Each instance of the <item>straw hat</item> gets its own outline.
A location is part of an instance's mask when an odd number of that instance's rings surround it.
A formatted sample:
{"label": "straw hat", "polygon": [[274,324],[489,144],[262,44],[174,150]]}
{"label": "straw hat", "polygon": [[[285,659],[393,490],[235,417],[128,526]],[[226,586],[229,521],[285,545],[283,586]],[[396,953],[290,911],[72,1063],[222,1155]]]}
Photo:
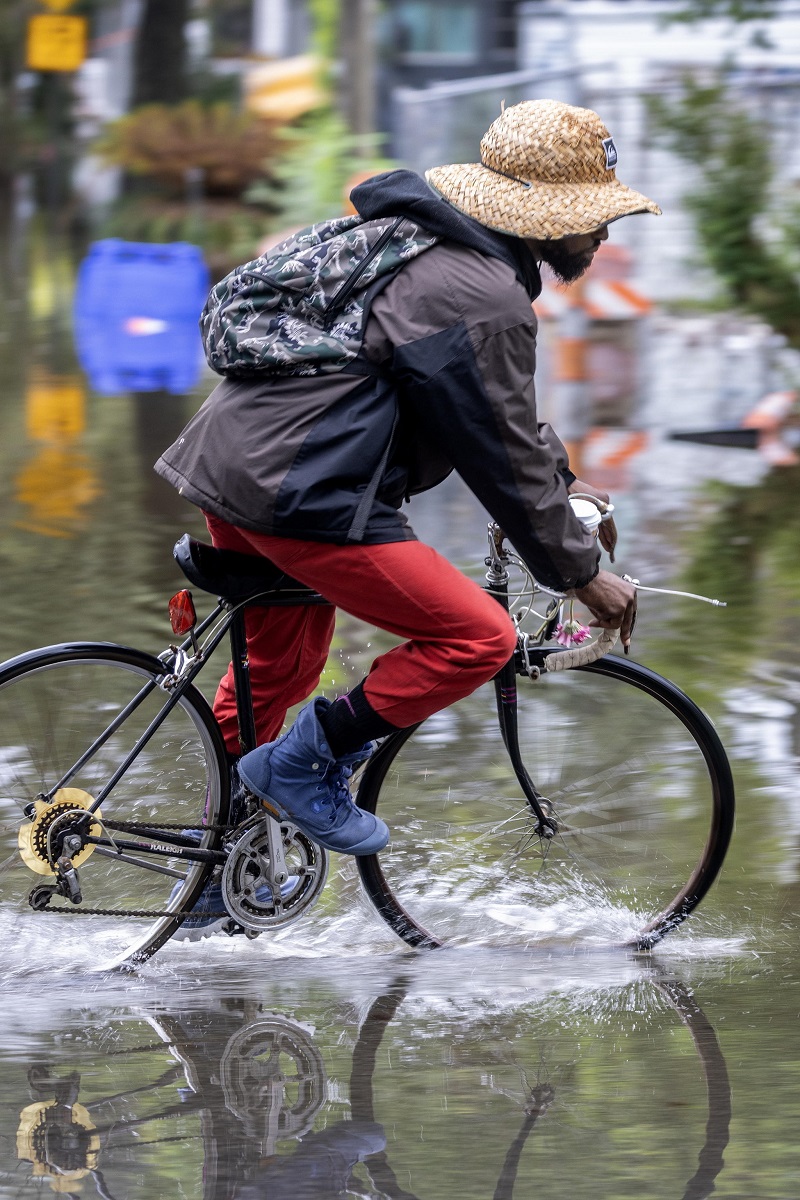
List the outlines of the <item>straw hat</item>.
{"label": "straw hat", "polygon": [[620,217],[639,212],[661,213],[653,201],[616,180],[617,151],[609,132],[595,112],[551,100],[535,100],[508,107],[490,127],[480,143],[481,163],[451,165],[434,168],[425,173],[429,184],[459,210],[487,227],[516,236],[548,240],[592,231]]}

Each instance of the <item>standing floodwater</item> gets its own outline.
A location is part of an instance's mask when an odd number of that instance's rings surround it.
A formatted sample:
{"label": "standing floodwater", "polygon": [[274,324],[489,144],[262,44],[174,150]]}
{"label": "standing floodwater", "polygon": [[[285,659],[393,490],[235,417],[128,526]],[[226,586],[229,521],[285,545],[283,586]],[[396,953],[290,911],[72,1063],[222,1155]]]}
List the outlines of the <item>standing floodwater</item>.
{"label": "standing floodwater", "polygon": [[[800,497],[797,469],[771,471],[752,453],[669,442],[668,427],[698,426],[716,402],[707,362],[677,384],[676,328],[664,328],[650,349],[653,381],[638,453],[622,464],[588,445],[584,475],[613,492],[621,534],[617,568],[647,582],[722,597],[725,611],[669,597],[642,596],[632,658],[675,680],[708,712],[733,762],[739,804],[735,835],[721,878],[689,921],[649,956],[616,949],[642,915],[628,896],[659,885],[664,858],[690,861],[705,834],[701,777],[683,728],[648,700],[617,699],[601,677],[588,712],[569,680],[549,682],[565,696],[539,716],[532,689],[522,718],[544,786],[592,787],[627,840],[610,891],[602,830],[588,871],[564,859],[546,905],[534,910],[519,900],[510,826],[506,872],[495,865],[491,814],[515,784],[488,733],[488,710],[479,696],[429,722],[398,762],[394,813],[398,895],[420,904],[457,945],[431,954],[408,952],[366,902],[353,863],[335,859],[322,899],[301,924],[258,937],[167,944],[137,976],[122,979],[94,973],[101,947],[77,916],[40,920],[30,941],[1,910],[5,1024],[0,1046],[0,1195],[10,1199],[40,1187],[85,1196],[326,1196],[517,1197],[770,1195],[781,1199],[796,1194],[794,1057],[800,815],[796,798],[800,686],[794,514]],[[183,530],[204,536],[197,514],[152,473],[152,463],[200,403],[212,380],[190,394],[93,392],[76,364],[69,335],[47,340],[34,322],[34,351],[21,360],[19,314],[11,312],[1,341],[0,456],[5,484],[2,659],[47,643],[86,639],[122,642],[158,654],[171,639],[165,603],[183,582],[170,553]],[[455,480],[408,508],[415,529],[476,579],[484,574],[485,517]],[[342,618],[322,686],[330,697],[358,680],[385,636]],[[57,701],[46,678],[3,720],[19,732],[0,771],[6,780]],[[456,861],[450,805],[474,831],[474,854],[488,865],[478,910],[459,903],[475,865]],[[176,786],[193,787],[191,749],[154,765],[146,784],[167,803]],[[437,854],[442,870],[419,872],[415,851]],[[433,834],[415,822],[433,804],[441,813]],[[220,658],[201,685],[209,697],[225,664]],[[653,786],[675,821],[659,824]],[[455,798],[440,782],[456,773],[464,786]],[[196,733],[190,723],[176,735],[182,746]],[[61,686],[74,697],[81,679]]]}

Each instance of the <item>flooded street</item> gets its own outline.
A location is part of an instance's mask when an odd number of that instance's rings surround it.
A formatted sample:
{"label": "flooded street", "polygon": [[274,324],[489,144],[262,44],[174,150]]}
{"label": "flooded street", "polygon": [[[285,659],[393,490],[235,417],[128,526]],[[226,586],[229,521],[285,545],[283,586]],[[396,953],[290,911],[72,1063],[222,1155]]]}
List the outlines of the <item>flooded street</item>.
{"label": "flooded street", "polygon": [[[728,608],[643,592],[631,657],[683,687],[711,718],[731,759],[737,791],[737,828],[720,878],[696,914],[648,955],[619,947],[629,931],[627,909],[596,905],[590,888],[564,891],[547,920],[517,911],[511,891],[497,881],[493,932],[435,952],[409,951],[368,906],[351,863],[335,859],[321,904],[298,924],[258,938],[168,944],[133,977],[95,972],[97,947],[82,936],[79,921],[51,936],[41,920],[35,941],[21,939],[3,912],[3,1031],[0,1035],[0,1197],[59,1193],[86,1197],[325,1198],[344,1196],[485,1200],[530,1197],[795,1198],[799,1191],[800,807],[797,784],[800,743],[800,467],[770,468],[756,452],[670,441],[669,431],[721,424],[724,405],[712,332],[701,345],[678,317],[653,321],[643,366],[647,379],[636,452],[625,458],[608,432],[588,441],[583,477],[612,492],[621,529],[617,568],[652,586],[685,590],[728,601]],[[1,660],[39,645],[76,640],[119,641],[158,654],[171,641],[166,601],[183,583],[170,549],[182,531],[204,536],[200,515],[152,472],[152,464],[214,385],[207,374],[191,394],[93,392],[76,360],[70,326],[71,266],[55,257],[47,281],[34,269],[26,299],[0,320],[0,455],[3,489]],[[456,480],[409,505],[414,530],[476,579],[484,573],[485,517]],[[342,617],[322,687],[329,697],[359,681],[385,636]],[[592,754],[638,733],[611,713]],[[225,664],[222,656],[200,682],[209,697]],[[456,734],[441,740],[452,766],[464,751]],[[464,726],[480,744],[483,730],[469,701]],[[500,755],[495,745],[480,760],[493,768]]]}

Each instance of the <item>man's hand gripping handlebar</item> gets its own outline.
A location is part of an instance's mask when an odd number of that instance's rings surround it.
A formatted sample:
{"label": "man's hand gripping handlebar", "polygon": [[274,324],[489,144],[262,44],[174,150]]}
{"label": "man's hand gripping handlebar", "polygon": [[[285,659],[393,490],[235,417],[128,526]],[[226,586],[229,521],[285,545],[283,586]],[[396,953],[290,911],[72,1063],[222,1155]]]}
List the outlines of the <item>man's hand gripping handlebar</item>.
{"label": "man's hand gripping handlebar", "polygon": [[628,581],[608,571],[600,570],[593,580],[584,587],[573,589],[570,593],[591,611],[593,619],[589,623],[591,627],[607,630],[618,630],[624,651],[628,655],[636,618],[637,602],[636,588]]}

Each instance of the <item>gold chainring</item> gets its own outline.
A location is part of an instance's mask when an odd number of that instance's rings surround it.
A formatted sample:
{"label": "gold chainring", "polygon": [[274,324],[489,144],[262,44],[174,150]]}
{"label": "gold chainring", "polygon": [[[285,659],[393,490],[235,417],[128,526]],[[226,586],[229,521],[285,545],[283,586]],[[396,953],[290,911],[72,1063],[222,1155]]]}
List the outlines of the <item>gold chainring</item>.
{"label": "gold chainring", "polygon": [[[56,875],[48,855],[48,835],[57,821],[69,813],[82,814],[93,802],[93,797],[82,789],[72,788],[63,788],[58,790],[51,801],[34,800],[35,816],[20,827],[18,838],[18,845],[21,857],[26,866],[36,874],[52,877]],[[94,850],[94,844],[86,844],[71,859],[73,867],[80,866]],[[90,835],[97,836],[101,835],[101,825],[94,821],[89,828]],[[92,816],[101,819],[101,812],[97,810]]]}

